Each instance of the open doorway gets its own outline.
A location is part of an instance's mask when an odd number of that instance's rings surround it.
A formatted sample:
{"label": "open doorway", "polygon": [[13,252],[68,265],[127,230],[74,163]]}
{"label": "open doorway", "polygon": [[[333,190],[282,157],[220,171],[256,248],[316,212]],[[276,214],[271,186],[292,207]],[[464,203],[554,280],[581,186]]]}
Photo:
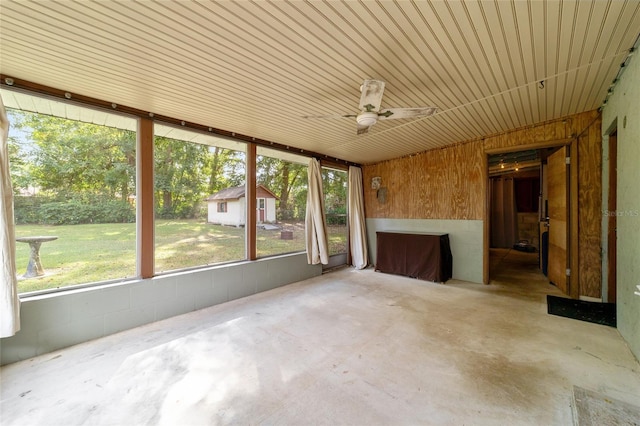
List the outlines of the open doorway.
{"label": "open doorway", "polygon": [[569,185],[569,149],[564,146],[546,147],[488,155],[489,177],[488,187],[489,253],[489,280],[500,280],[503,275],[516,271],[536,274],[555,285],[564,293],[568,293],[567,281],[568,265]]}
{"label": "open doorway", "polygon": [[541,246],[539,227],[541,216],[540,208],[542,196],[541,173],[542,165],[538,149],[490,155],[488,159],[489,163],[489,190],[490,252],[490,277],[499,278],[503,272],[514,269],[525,269],[534,270],[538,269]]}

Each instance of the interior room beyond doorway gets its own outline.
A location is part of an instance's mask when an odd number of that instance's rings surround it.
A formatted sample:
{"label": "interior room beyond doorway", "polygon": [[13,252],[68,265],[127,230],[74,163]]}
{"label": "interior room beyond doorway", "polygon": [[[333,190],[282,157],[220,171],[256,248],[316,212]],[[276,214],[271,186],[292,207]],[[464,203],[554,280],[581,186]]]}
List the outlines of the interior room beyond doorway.
{"label": "interior room beyond doorway", "polygon": [[[537,274],[543,281],[555,283],[564,293],[564,283],[560,282],[553,273],[557,270],[565,271],[566,259],[552,262],[552,277],[548,279],[549,273],[549,250],[557,250],[558,246],[566,252],[567,184],[566,175],[559,175],[555,169],[549,169],[549,159],[558,163],[562,173],[566,173],[565,156],[565,147],[557,146],[488,155],[489,177],[488,189],[489,211],[489,270],[490,282],[501,279],[503,275],[515,272]],[[550,241],[550,224],[554,221],[553,237]],[[558,215],[565,220],[558,221]],[[561,226],[564,222],[564,233]]]}

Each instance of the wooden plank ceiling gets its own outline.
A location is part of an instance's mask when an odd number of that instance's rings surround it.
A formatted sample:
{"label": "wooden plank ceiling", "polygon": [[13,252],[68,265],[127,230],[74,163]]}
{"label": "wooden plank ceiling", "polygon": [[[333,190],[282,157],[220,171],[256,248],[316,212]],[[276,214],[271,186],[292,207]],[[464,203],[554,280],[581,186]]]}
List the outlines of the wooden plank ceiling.
{"label": "wooden plank ceiling", "polygon": [[[637,38],[640,27],[640,1],[630,1],[382,1],[218,1],[5,1],[0,6],[0,72],[5,75],[135,108],[365,164],[393,158],[601,107],[610,85]],[[355,118],[305,119],[305,115],[357,114],[362,80],[372,78],[386,81],[382,107],[438,106],[437,115],[416,120],[386,120],[375,125],[369,134],[357,136]]]}

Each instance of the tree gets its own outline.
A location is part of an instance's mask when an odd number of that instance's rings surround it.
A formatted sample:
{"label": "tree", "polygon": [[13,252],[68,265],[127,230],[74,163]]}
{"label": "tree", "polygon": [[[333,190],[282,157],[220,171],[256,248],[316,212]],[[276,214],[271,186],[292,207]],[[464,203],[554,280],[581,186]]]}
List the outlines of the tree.
{"label": "tree", "polygon": [[8,141],[8,151],[10,168],[10,172],[12,180],[12,184],[14,193],[19,194],[23,190],[28,190],[31,186],[33,179],[31,175],[31,171],[28,151],[23,147],[21,142],[18,138],[9,136]]}
{"label": "tree", "polygon": [[[13,127],[20,131],[10,138],[11,173],[18,193],[24,189],[35,188],[61,202],[72,201],[82,204],[118,201],[126,203],[135,192],[136,138],[135,132],[34,113],[10,110]],[[245,182],[245,152],[157,136],[155,140],[154,159],[156,213],[163,218],[193,218],[198,216],[203,201],[208,195],[229,187],[241,185]],[[277,220],[303,220],[306,207],[307,181],[307,166],[273,157],[257,156],[257,182],[264,185],[278,196]],[[328,210],[343,214],[346,195],[346,173],[324,168],[326,202]],[[51,217],[64,210],[63,205],[48,209]],[[90,221],[93,214],[85,213]]]}
{"label": "tree", "polygon": [[347,172],[323,167],[322,172],[323,188],[325,203],[326,216],[328,224],[338,224],[342,225],[346,224],[347,183],[348,177]]}
{"label": "tree", "polygon": [[[257,183],[265,186],[275,193],[279,198],[276,215],[278,220],[282,220],[301,219],[305,210],[306,202],[306,188],[307,184],[306,177],[307,166],[271,157],[263,156],[259,156],[257,160]],[[302,202],[299,193],[304,192],[304,201]]]}
{"label": "tree", "polygon": [[24,137],[14,138],[14,143],[21,147],[17,149],[27,154],[28,158],[23,164],[16,160],[12,174],[29,178],[15,181],[21,186],[33,186],[62,198],[71,198],[80,194],[105,196],[119,199],[126,202],[131,194],[135,193],[135,132],[40,114],[13,110],[11,114],[13,120],[12,124]]}
{"label": "tree", "polygon": [[208,162],[208,146],[162,137],[155,137],[155,184],[157,212],[161,218],[195,218],[199,205],[203,199],[206,189],[204,169]]}
{"label": "tree", "polygon": [[203,200],[209,195],[227,187],[240,185],[245,181],[244,169],[244,153],[228,149],[163,137],[155,137],[155,171],[156,213],[162,218],[194,218],[198,216]]}
{"label": "tree", "polygon": [[211,147],[208,154],[209,172],[208,193],[209,195],[229,187],[238,186],[244,183],[245,179],[245,156],[243,152],[217,147]]}

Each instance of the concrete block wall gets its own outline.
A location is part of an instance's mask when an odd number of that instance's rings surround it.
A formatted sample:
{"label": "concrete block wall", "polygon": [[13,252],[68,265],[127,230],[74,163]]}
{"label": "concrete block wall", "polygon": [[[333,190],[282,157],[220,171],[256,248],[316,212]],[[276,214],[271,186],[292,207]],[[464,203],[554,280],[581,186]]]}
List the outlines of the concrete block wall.
{"label": "concrete block wall", "polygon": [[534,212],[532,213],[517,213],[518,219],[518,240],[528,240],[530,244],[534,246],[538,251],[540,247],[539,236],[539,222],[538,213]]}
{"label": "concrete block wall", "polygon": [[[636,358],[640,360],[640,295],[636,294],[640,285],[640,210],[640,140],[640,116],[639,112],[640,98],[640,59],[637,52],[630,61],[603,110],[602,122],[603,138],[608,140],[608,132],[615,128],[617,132],[617,241],[616,245],[617,255],[617,328],[630,347]],[[603,187],[608,187],[608,170],[603,176]],[[603,247],[605,251],[608,243],[605,232],[603,236]],[[606,229],[606,215],[603,214],[603,229]],[[607,256],[606,251],[602,256],[605,263]]]}
{"label": "concrete block wall", "polygon": [[21,304],[21,329],[15,336],[0,340],[1,365],[22,360],[149,323],[229,301],[320,275],[322,271],[321,265],[308,265],[305,252],[268,258],[249,262],[243,262],[175,273],[146,279],[66,291],[24,298]]}
{"label": "concrete block wall", "polygon": [[403,231],[432,233],[448,233],[453,257],[453,278],[478,283],[483,283],[483,220],[452,220],[430,219],[399,219],[371,218],[366,220],[370,264],[374,264],[376,257],[376,232],[381,231]]}

